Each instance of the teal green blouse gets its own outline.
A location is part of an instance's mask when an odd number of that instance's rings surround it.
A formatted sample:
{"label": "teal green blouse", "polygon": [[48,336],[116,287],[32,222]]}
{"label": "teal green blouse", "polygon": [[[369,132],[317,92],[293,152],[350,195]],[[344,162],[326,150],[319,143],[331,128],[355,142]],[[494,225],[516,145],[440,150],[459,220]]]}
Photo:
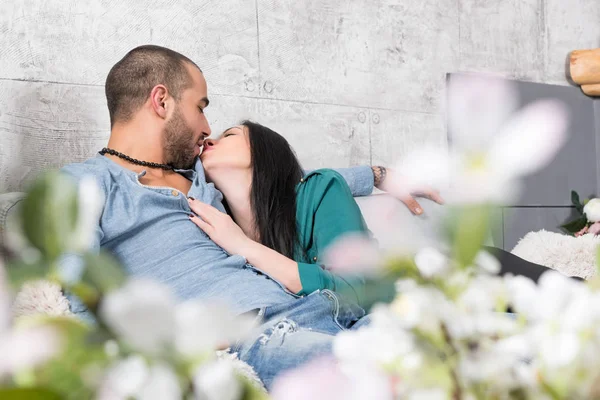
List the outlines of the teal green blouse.
{"label": "teal green blouse", "polygon": [[356,294],[355,300],[360,304],[363,297],[364,278],[357,276],[339,276],[330,271],[321,263],[321,259],[327,247],[343,235],[350,233],[369,234],[360,210],[354,199],[344,178],[338,172],[328,169],[321,169],[312,172],[303,178],[296,188],[297,198],[297,215],[298,235],[300,250],[296,251],[295,262],[297,260],[302,288],[297,294],[306,295],[318,290],[327,289],[339,292]]}

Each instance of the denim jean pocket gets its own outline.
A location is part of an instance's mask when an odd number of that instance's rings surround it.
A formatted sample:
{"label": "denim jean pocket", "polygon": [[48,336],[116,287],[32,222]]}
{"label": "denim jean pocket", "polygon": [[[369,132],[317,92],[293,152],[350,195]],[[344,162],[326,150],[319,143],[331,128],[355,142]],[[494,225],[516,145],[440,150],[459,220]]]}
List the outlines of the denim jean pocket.
{"label": "denim jean pocket", "polygon": [[332,316],[336,324],[342,329],[349,329],[359,320],[366,315],[366,311],[356,304],[349,301],[335,292],[326,289],[321,291],[321,293],[330,303],[332,307]]}

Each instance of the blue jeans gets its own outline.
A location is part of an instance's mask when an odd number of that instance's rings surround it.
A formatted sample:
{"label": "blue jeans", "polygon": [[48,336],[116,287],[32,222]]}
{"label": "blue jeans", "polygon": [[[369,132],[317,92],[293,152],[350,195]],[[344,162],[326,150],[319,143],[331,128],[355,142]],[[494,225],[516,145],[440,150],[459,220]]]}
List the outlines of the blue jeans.
{"label": "blue jeans", "polygon": [[279,305],[266,307],[258,311],[259,326],[249,338],[232,346],[230,352],[237,352],[240,359],[252,366],[268,390],[271,388],[274,378],[279,374],[320,356],[331,354],[334,336],[343,330],[354,330],[369,323],[369,317],[361,307],[344,299],[340,295],[328,290],[321,290],[299,299]]}

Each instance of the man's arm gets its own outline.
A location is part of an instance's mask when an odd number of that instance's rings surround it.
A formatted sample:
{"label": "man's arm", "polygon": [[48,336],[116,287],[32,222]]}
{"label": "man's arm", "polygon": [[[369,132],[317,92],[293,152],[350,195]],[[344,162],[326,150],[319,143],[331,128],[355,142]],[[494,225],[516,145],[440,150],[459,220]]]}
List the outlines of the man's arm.
{"label": "man's arm", "polygon": [[[58,270],[61,280],[67,285],[73,285],[80,281],[85,267],[83,260],[80,254],[67,253],[63,255],[59,261]],[[89,177],[94,178],[100,191],[97,195],[107,198],[107,188],[102,184],[96,171],[92,168],[81,163],[67,165],[62,168],[61,172],[73,179],[75,184],[80,185],[82,181],[85,177]],[[95,319],[80,299],[69,291],[65,291],[65,295],[68,299],[71,312],[86,322],[94,323]],[[93,226],[88,227],[93,230],[87,251],[91,253],[99,253],[104,234],[101,228],[99,219],[93,221]]]}
{"label": "man's arm", "polygon": [[355,167],[341,168],[335,169],[346,181],[354,197],[365,196],[370,195],[373,191],[376,188],[392,195],[400,200],[410,209],[413,214],[418,215],[422,214],[422,208],[414,197],[424,197],[443,205],[443,200],[437,191],[430,188],[424,188],[414,193],[403,189],[409,185],[402,184],[408,180],[392,169],[381,166],[357,166]]}
{"label": "man's arm", "polygon": [[340,174],[348,184],[351,192],[354,197],[366,196],[372,193],[374,188],[374,176],[372,167],[368,166],[356,166],[354,167],[333,169]]}

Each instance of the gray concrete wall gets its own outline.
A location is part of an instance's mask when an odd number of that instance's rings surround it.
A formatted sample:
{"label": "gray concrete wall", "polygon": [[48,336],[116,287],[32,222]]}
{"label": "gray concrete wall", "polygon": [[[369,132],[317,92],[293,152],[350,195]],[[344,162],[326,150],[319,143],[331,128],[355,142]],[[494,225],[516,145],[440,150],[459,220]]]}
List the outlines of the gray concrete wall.
{"label": "gray concrete wall", "polygon": [[483,71],[528,81],[566,84],[564,62],[570,50],[600,46],[600,0],[307,0],[208,0],[196,2],[177,0],[91,0],[83,3],[63,0],[0,0],[0,192],[17,190],[40,169],[88,158],[107,141],[109,127],[102,86],[109,68],[130,49],[146,42],[168,46],[193,58],[205,71],[212,105],[206,111],[215,133],[243,118],[253,118],[276,129],[289,138],[306,167],[345,166],[369,162],[391,164],[416,145],[427,143],[446,146],[443,107],[445,73],[460,71]]}

